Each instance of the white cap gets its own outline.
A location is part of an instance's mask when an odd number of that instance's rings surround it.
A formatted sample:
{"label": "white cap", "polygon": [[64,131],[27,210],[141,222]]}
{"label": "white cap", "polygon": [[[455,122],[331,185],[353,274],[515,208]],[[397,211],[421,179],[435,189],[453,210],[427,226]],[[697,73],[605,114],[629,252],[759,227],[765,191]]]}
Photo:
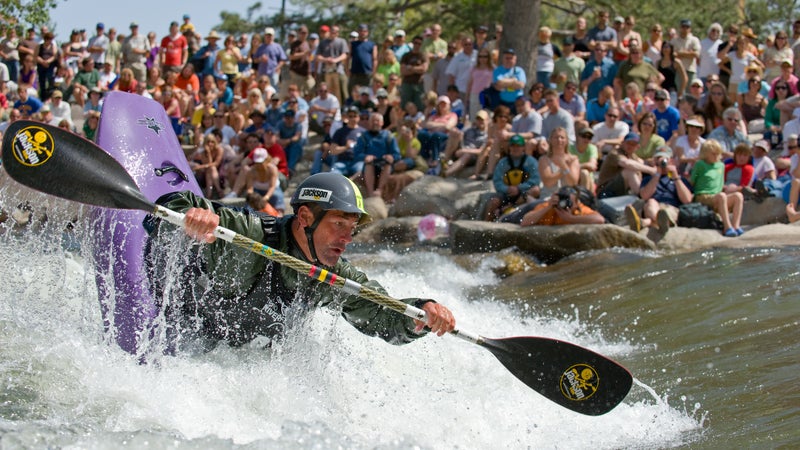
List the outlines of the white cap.
{"label": "white cap", "polygon": [[268,153],[266,149],[262,147],[259,147],[253,150],[253,162],[257,164],[260,163],[264,162],[267,158],[268,157]]}
{"label": "white cap", "polygon": [[275,35],[275,29],[271,27],[266,27],[264,31],[264,34]]}
{"label": "white cap", "polygon": [[405,37],[406,35],[405,31],[401,29],[397,30],[396,30],[394,34],[395,37]]}

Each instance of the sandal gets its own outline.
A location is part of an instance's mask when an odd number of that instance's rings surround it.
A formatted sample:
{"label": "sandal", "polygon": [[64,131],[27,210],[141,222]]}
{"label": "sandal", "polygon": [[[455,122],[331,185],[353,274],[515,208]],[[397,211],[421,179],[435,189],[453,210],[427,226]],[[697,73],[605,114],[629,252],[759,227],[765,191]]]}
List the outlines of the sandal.
{"label": "sandal", "polygon": [[738,232],[733,228],[729,228],[729,229],[725,231],[724,236],[729,237],[735,237],[739,236]]}

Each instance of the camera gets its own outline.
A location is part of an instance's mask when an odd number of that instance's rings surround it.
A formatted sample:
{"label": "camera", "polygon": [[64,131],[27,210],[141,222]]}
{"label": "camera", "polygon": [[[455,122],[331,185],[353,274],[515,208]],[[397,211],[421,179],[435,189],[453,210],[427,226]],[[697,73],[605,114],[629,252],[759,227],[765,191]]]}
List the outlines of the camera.
{"label": "camera", "polygon": [[570,192],[562,189],[557,194],[558,199],[557,208],[564,210],[569,210],[572,208],[573,204],[571,197]]}
{"label": "camera", "polygon": [[662,168],[666,168],[668,164],[668,161],[665,159],[661,159],[659,163],[659,166]]}

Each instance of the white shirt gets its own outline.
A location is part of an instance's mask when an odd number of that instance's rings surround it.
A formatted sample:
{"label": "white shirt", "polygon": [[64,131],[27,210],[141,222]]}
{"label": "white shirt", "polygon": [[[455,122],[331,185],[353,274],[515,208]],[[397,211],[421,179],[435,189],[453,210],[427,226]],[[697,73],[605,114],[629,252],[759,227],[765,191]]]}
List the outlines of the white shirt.
{"label": "white shirt", "polygon": [[471,55],[466,55],[463,51],[456,54],[449,63],[446,70],[446,75],[454,77],[455,83],[459,90],[459,93],[466,93],[471,72],[476,62],[477,53],[474,49]]}
{"label": "white shirt", "polygon": [[[336,122],[341,121],[340,103],[337,97],[331,94],[328,94],[326,100],[318,96],[312,99],[309,106],[317,106],[323,109],[327,110],[336,109],[333,119]],[[321,111],[312,111],[312,119],[315,115],[318,124],[322,125],[323,119],[329,115],[328,113]]]}
{"label": "white shirt", "polygon": [[782,131],[782,133],[785,138],[783,142],[783,151],[788,153],[788,149],[786,147],[788,144],[788,137],[794,134],[800,136],[800,120],[796,117],[784,124]]}
{"label": "white shirt", "polygon": [[[628,134],[630,130],[628,124],[618,119],[615,123],[613,128],[608,127],[605,121],[595,124],[593,128],[592,128],[595,133],[591,143],[597,143],[602,140],[624,138],[624,136]],[[607,145],[604,149],[600,149],[603,153],[607,153],[611,149]]]}
{"label": "white shirt", "polygon": [[754,173],[752,178],[751,183],[756,179],[763,180],[766,174],[770,172],[775,172],[776,170],[774,163],[769,156],[766,156],[761,158],[753,158]]}
{"label": "white shirt", "polygon": [[720,60],[717,56],[718,48],[722,41],[718,39],[714,41],[707,37],[701,41],[700,59],[698,67],[697,76],[701,78],[719,74],[719,69],[718,64]]}

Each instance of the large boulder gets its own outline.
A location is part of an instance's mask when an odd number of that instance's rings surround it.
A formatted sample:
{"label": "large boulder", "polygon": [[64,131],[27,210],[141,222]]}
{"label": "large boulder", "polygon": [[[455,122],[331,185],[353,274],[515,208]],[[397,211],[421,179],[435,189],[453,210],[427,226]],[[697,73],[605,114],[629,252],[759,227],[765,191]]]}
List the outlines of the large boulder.
{"label": "large boulder", "polygon": [[479,219],[482,208],[482,203],[485,199],[485,194],[492,191],[491,182],[439,177],[427,175],[405,187],[391,209],[389,214],[395,217],[422,216],[433,213],[455,220],[463,219],[470,220]]}
{"label": "large boulder", "polygon": [[450,242],[453,253],[470,253],[502,250],[511,247],[516,247],[545,263],[553,263],[563,258],[579,252],[620,247],[647,250],[656,250],[656,245],[645,236],[615,225],[577,225],[521,227],[517,225],[474,221],[457,221],[450,224]]}

